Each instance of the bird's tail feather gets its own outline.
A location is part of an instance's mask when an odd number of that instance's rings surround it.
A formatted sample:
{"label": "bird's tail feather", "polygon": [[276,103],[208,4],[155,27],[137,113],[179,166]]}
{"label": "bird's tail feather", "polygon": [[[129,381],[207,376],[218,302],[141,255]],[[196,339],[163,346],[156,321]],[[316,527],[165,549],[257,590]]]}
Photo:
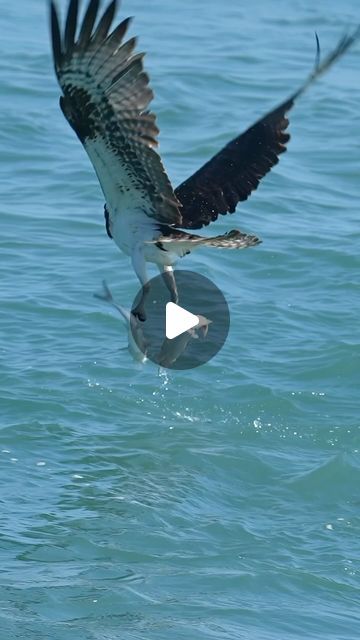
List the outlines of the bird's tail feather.
{"label": "bird's tail feather", "polygon": [[238,230],[232,230],[222,235],[207,237],[201,237],[197,240],[191,241],[196,245],[213,247],[218,248],[237,249],[241,249],[257,245],[262,241],[254,235],[247,234]]}
{"label": "bird's tail feather", "polygon": [[238,230],[232,230],[224,234],[210,237],[205,237],[176,230],[164,236],[160,236],[155,242],[162,249],[170,251],[177,248],[187,251],[191,251],[200,246],[205,246],[218,248],[237,249],[242,249],[260,244],[261,240],[254,235],[247,234]]}

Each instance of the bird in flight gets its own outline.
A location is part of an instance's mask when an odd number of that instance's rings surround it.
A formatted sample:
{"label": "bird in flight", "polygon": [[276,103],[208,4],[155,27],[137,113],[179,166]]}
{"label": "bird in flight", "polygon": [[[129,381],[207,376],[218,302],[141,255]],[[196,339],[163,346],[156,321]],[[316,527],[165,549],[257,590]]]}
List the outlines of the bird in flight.
{"label": "bird in flight", "polygon": [[136,38],[125,39],[130,19],[125,19],[112,29],[118,1],[113,0],[99,16],[100,0],[90,0],[80,25],[78,0],[70,0],[63,29],[53,0],[50,4],[50,17],[54,68],[61,88],[60,107],[86,150],[97,174],[105,199],[104,215],[107,234],[130,258],[136,274],[143,288],[143,295],[133,312],[138,319],[145,320],[145,300],[149,285],[146,262],[155,263],[163,275],[173,303],[179,302],[173,268],[177,260],[200,246],[240,249],[258,244],[260,239],[236,229],[218,236],[204,237],[191,232],[214,222],[221,215],[234,213],[238,203],[247,199],[262,179],[278,161],[289,140],[287,114],[298,97],[349,48],[360,34],[360,28],[342,38],[334,50],[321,61],[318,39],[315,67],[305,83],[286,100],[230,142],[177,188],[173,189],[157,150],[159,131],[154,114],[148,108],[153,96],[143,64],[144,54],[136,52]]}

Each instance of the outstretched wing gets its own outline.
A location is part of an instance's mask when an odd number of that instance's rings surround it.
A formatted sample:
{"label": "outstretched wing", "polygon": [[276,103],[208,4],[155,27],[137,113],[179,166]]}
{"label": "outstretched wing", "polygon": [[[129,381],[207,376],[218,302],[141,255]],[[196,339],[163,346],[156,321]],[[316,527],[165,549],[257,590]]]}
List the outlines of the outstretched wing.
{"label": "outstretched wing", "polygon": [[63,33],[54,3],[51,1],[51,31],[55,72],[64,95],[59,99],[62,111],[87,151],[98,177],[107,203],[112,210],[140,208],[148,215],[168,224],[176,224],[181,222],[178,203],[159,156],[156,152],[158,130],[154,114],[148,111],[148,106],[153,97],[148,76],[143,69],[143,53],[134,53],[136,38],[123,41],[130,20],[126,19],[111,31],[111,26],[117,6],[117,0],[113,0],[98,20],[99,0],[90,0],[82,22],[78,28],[78,0],[70,0]]}
{"label": "outstretched wing", "polygon": [[286,115],[298,97],[347,50],[360,35],[360,27],[351,35],[343,37],[336,48],[321,62],[319,43],[317,36],[317,52],[315,68],[303,86],[288,99],[228,144],[209,161],[175,190],[176,196],[182,204],[182,228],[198,229],[217,219],[220,214],[234,213],[238,202],[246,200],[258,186],[260,181],[279,160],[279,155],[285,151],[290,135],[286,132],[289,122]]}

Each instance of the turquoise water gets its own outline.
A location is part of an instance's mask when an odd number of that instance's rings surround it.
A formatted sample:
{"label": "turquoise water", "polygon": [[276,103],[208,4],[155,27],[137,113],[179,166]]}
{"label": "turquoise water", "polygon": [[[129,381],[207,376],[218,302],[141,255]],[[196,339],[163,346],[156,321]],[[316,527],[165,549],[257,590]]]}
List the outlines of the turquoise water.
{"label": "turquoise water", "polygon": [[[93,298],[105,277],[120,303],[129,305],[138,285],[127,260],[106,237],[103,221],[103,201],[88,159],[59,110],[57,88],[50,60],[45,1],[20,1],[2,4],[0,15],[0,134],[1,186],[0,333],[1,463],[0,558],[1,639],[102,640],[208,640],[356,640],[359,636],[359,488],[360,484],[359,391],[359,133],[359,44],[299,101],[291,115],[292,143],[278,166],[231,220],[223,219],[212,228],[221,232],[235,226],[261,236],[264,244],[245,252],[202,252],[186,258],[180,267],[200,271],[221,287],[230,305],[232,320],[229,338],[222,351],[205,367],[160,375],[154,365],[135,365],[125,349],[126,337],[117,313]],[[310,2],[306,0],[248,3],[126,0],[121,13],[137,16],[132,32],[139,33],[156,94],[162,156],[176,185],[228,140],[298,87],[312,66],[316,29],[325,52],[360,19],[356,0]]]}

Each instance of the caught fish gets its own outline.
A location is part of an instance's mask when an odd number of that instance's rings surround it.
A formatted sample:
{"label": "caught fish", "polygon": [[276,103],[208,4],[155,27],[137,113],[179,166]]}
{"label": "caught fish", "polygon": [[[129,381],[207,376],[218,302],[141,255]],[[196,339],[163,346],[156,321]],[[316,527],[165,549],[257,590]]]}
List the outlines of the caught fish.
{"label": "caught fish", "polygon": [[212,321],[201,315],[196,314],[199,320],[198,324],[194,327],[184,332],[172,339],[165,338],[163,342],[159,353],[156,358],[156,360],[161,367],[171,367],[185,351],[191,339],[205,339],[208,333],[209,326]]}
{"label": "caught fish", "polygon": [[127,330],[128,338],[128,350],[135,361],[143,363],[147,361],[146,353],[148,348],[148,343],[143,330],[144,324],[139,321],[130,311],[115,301],[111,292],[105,280],[102,282],[103,290],[101,293],[95,293],[93,297],[108,303],[120,313],[124,325]]}

